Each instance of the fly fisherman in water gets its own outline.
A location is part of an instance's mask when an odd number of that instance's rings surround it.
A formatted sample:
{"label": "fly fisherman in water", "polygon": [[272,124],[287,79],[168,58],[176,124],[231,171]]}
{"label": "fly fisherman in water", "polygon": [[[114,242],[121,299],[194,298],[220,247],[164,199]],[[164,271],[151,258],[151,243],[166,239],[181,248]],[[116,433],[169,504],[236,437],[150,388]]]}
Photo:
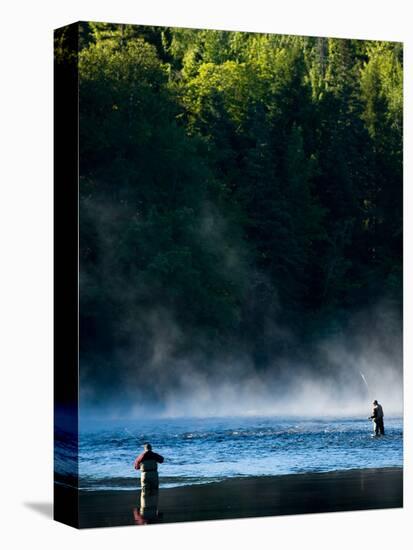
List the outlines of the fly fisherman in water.
{"label": "fly fisherman in water", "polygon": [[164,463],[164,458],[160,455],[152,451],[152,447],[150,443],[146,443],[144,446],[144,452],[135,459],[134,468],[141,471],[141,480],[142,494],[145,495],[157,493],[159,486],[159,481],[157,469],[157,463]]}
{"label": "fly fisherman in water", "polygon": [[373,403],[372,416],[368,417],[373,420],[374,424],[374,428],[375,434],[376,436],[383,435],[384,435],[384,424],[383,417],[384,419],[383,409],[381,405],[379,404],[377,400],[374,400]]}

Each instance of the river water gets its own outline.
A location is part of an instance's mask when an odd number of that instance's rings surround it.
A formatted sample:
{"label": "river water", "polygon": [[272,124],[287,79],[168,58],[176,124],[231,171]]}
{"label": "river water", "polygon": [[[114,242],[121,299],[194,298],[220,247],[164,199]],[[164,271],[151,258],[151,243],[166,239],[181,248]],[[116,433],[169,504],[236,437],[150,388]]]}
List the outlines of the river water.
{"label": "river water", "polygon": [[[133,467],[134,458],[141,453],[144,442],[151,442],[154,450],[165,457],[165,461],[159,468],[161,488],[216,481],[233,477],[279,475],[310,472],[320,472],[364,468],[376,468],[403,466],[403,429],[402,418],[385,418],[386,436],[376,438],[372,436],[372,424],[366,419],[344,418],[316,418],[229,417],[225,418],[190,418],[85,423],[79,435],[79,487],[88,490],[119,489],[137,489],[139,474]],[[67,482],[76,470],[76,462],[70,440],[64,432],[58,432],[55,456],[55,467],[61,482]]]}

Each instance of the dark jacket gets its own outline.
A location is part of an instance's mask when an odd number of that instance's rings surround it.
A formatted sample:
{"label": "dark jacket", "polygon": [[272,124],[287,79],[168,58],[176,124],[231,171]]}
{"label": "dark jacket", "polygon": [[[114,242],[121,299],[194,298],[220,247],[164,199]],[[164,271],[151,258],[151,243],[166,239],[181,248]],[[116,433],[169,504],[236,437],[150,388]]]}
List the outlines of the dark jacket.
{"label": "dark jacket", "polygon": [[378,404],[373,407],[372,415],[371,418],[373,418],[375,420],[380,420],[384,417],[382,405]]}

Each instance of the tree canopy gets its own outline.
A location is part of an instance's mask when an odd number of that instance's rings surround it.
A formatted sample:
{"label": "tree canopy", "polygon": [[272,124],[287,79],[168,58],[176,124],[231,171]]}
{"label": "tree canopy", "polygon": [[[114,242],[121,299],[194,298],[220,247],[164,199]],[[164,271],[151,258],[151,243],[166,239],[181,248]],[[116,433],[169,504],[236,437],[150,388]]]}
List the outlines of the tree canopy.
{"label": "tree canopy", "polygon": [[[206,362],[231,350],[247,350],[258,368],[267,368],[279,355],[304,353],[319,334],[342,329],[351,315],[386,299],[402,313],[402,99],[403,71],[402,46],[398,43],[90,23],[80,25],[80,246],[81,352],[89,369],[105,371],[115,385],[139,363],[185,357],[189,352]],[[165,349],[158,349],[161,327],[168,332],[162,340]]]}

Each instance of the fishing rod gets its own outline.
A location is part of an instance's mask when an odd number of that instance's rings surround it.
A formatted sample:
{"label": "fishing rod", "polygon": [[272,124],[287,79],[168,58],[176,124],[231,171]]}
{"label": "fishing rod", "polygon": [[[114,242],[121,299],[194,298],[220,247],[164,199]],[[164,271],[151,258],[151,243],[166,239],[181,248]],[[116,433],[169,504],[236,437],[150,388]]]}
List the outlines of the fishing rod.
{"label": "fishing rod", "polygon": [[367,389],[368,394],[370,394],[370,393],[367,381],[364,375],[360,370],[359,372],[361,377]]}
{"label": "fishing rod", "polygon": [[[370,392],[369,387],[365,376],[360,370],[359,373],[365,385],[367,390],[367,394],[370,399]],[[370,416],[371,417],[367,417],[367,420],[372,421],[372,417]]]}

